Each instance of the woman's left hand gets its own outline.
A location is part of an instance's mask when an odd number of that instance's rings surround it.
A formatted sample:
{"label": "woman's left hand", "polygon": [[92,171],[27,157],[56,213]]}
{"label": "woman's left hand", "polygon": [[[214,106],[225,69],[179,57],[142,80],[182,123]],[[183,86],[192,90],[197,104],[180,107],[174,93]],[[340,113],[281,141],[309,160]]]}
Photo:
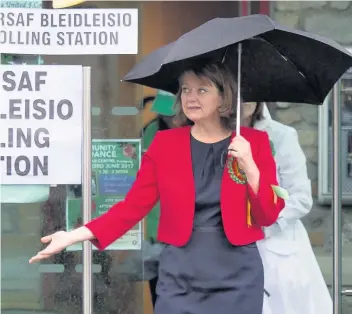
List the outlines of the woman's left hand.
{"label": "woman's left hand", "polygon": [[251,171],[254,166],[256,169],[256,166],[252,156],[251,146],[249,142],[243,137],[239,135],[239,136],[234,137],[231,143],[228,148],[229,154],[237,159],[239,167],[245,172]]}

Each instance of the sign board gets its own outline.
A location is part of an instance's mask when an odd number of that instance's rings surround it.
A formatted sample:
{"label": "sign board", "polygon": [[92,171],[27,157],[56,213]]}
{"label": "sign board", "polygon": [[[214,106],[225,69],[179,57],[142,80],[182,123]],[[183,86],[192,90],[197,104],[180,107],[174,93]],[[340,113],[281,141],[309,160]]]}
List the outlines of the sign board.
{"label": "sign board", "polygon": [[81,66],[31,65],[0,65],[0,156],[2,184],[54,184],[81,184],[82,133],[83,72]]}
{"label": "sign board", "polygon": [[[139,139],[114,139],[110,140],[93,140],[92,147],[92,218],[98,217],[106,212],[115,204],[123,200],[136,178],[137,172],[139,170],[141,157],[141,143]],[[69,186],[66,208],[66,227],[67,231],[74,229],[81,226],[83,221],[82,217],[83,209],[82,197],[80,189],[74,186]],[[107,248],[109,250],[134,250],[141,249],[142,230],[141,223],[139,223],[114,243]],[[68,247],[68,250],[80,250],[83,246],[80,244]]]}
{"label": "sign board", "polygon": [[109,54],[113,55],[122,54],[137,54],[138,50],[138,9],[62,9],[58,10],[42,9],[0,8],[0,53],[21,53],[43,55],[90,55]]}

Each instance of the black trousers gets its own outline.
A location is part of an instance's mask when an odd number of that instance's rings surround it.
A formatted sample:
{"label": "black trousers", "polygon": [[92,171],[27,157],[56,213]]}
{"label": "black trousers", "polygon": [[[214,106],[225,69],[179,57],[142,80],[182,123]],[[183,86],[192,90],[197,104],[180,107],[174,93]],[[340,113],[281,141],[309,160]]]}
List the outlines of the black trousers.
{"label": "black trousers", "polygon": [[153,307],[154,309],[156,301],[157,297],[156,291],[156,287],[158,279],[158,277],[156,277],[154,278],[149,281],[149,285],[152,299]]}

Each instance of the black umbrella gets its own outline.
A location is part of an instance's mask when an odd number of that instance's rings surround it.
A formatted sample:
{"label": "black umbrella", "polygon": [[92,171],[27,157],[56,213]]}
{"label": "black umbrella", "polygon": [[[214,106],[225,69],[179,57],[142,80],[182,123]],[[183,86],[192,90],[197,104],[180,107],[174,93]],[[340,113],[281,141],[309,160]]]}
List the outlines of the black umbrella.
{"label": "black umbrella", "polygon": [[352,55],[346,50],[335,42],[321,36],[285,27],[278,24],[265,15],[252,15],[238,18],[216,18],[183,35],[176,41],[155,51],[146,57],[124,77],[124,81],[136,83],[154,88],[176,93],[178,89],[178,77],[189,66],[210,61],[224,61],[237,76],[238,70],[238,42],[242,45],[241,64],[241,96],[244,101],[262,101],[322,104],[328,93],[336,82],[348,68],[352,66]]}

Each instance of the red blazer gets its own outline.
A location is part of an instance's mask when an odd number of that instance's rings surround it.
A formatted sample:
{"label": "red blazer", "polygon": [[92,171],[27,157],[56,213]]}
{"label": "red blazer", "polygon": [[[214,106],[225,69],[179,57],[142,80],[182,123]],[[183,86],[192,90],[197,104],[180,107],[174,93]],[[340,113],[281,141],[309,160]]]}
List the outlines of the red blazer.
{"label": "red blazer", "polygon": [[[184,246],[191,237],[195,207],[195,190],[192,166],[190,136],[191,127],[184,127],[158,132],[148,150],[143,156],[140,170],[134,183],[124,200],[111,207],[109,211],[85,225],[98,239],[91,242],[100,250],[104,249],[142,220],[160,199],[160,208],[161,208],[157,239],[158,241],[177,246]],[[229,242],[235,245],[245,245],[264,238],[262,227],[272,225],[277,219],[280,212],[284,207],[284,201],[279,199],[275,202],[271,184],[277,185],[275,162],[273,158],[267,134],[262,131],[241,127],[241,135],[251,143],[252,154],[260,173],[259,191],[256,196],[247,184],[239,184],[232,180],[225,165],[221,189],[221,207],[224,229]],[[252,226],[247,225],[247,199],[251,204]]]}

